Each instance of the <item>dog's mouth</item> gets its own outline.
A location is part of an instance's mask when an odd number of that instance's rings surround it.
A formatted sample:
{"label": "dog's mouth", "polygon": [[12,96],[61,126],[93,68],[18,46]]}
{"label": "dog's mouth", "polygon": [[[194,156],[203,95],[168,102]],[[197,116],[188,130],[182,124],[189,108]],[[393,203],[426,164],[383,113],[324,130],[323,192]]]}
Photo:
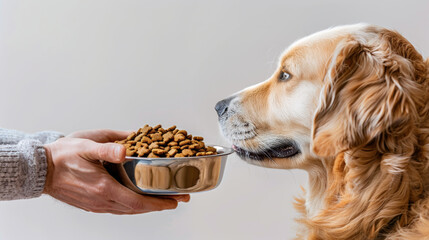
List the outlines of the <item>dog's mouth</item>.
{"label": "dog's mouth", "polygon": [[292,142],[287,142],[266,149],[255,151],[253,151],[247,150],[236,145],[231,146],[240,157],[245,159],[260,160],[276,158],[290,158],[300,153],[300,151],[296,144]]}

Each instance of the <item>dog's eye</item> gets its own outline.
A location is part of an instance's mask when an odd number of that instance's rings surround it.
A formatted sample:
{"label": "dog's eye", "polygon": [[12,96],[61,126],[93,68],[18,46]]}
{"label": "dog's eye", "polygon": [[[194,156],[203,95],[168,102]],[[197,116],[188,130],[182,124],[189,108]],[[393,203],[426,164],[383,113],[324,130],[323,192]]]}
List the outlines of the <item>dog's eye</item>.
{"label": "dog's eye", "polygon": [[290,74],[286,72],[282,72],[280,75],[280,80],[283,81],[289,80],[291,77],[291,75]]}

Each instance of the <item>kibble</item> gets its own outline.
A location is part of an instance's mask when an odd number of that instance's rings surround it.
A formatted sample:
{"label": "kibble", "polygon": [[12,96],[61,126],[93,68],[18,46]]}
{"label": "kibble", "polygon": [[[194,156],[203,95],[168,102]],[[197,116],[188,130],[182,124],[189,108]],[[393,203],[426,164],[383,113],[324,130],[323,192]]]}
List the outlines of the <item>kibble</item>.
{"label": "kibble", "polygon": [[138,157],[157,158],[168,157],[166,158],[179,157],[203,156],[217,154],[216,148],[208,146],[206,147],[203,141],[205,138],[198,136],[193,136],[185,130],[180,130],[175,126],[164,129],[160,124],[153,127],[146,125],[137,131],[132,133],[125,139],[115,142],[125,146],[127,156]]}

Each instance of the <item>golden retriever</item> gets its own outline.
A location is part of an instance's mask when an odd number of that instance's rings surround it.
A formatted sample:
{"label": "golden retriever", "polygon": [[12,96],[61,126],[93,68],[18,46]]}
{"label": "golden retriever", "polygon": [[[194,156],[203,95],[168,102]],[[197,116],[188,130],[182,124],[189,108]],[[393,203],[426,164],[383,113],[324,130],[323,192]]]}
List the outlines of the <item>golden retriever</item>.
{"label": "golden retriever", "polygon": [[429,61],[424,59],[406,39],[397,32],[381,27],[365,24],[358,24],[332,28],[313,34],[294,43],[282,54],[277,69],[269,79],[257,85],[253,86],[217,103],[215,108],[218,113],[221,131],[225,137],[231,141],[238,155],[250,163],[266,167],[287,169],[298,168],[307,170],[309,178],[309,187],[304,198],[297,198],[296,207],[303,215],[299,220],[305,227],[297,235],[297,239],[429,239]]}

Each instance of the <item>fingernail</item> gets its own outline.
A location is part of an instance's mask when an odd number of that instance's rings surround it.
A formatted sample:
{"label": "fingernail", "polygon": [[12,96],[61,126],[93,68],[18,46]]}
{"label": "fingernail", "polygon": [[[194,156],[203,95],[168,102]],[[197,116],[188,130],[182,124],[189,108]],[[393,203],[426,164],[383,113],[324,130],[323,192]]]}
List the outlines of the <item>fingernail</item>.
{"label": "fingernail", "polygon": [[183,202],[187,202],[188,200],[188,196],[184,195],[182,196],[178,196],[177,201]]}
{"label": "fingernail", "polygon": [[114,149],[116,159],[118,160],[116,161],[121,161],[122,159],[121,160],[122,155],[121,157],[122,153],[122,146],[115,146],[115,151]]}

